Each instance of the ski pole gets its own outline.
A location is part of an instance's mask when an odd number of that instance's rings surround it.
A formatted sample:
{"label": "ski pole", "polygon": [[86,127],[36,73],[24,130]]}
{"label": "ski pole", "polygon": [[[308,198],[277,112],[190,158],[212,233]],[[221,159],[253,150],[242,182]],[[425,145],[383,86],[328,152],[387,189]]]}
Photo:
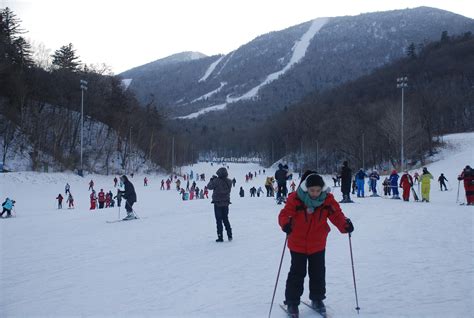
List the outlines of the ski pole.
{"label": "ski pole", "polygon": [[268,318],[270,318],[274,301],[275,296],[279,278],[283,260],[285,252],[288,239],[288,235],[286,235],[285,243],[284,244],[281,258],[278,271],[274,289],[272,299],[270,308],[268,316]]}
{"label": "ski pole", "polygon": [[358,315],[360,308],[358,302],[358,296],[357,292],[355,275],[354,266],[353,255],[352,250],[351,237],[351,233],[349,233],[349,239],[350,251],[352,268],[353,280],[355,292],[356,304],[356,308]]}
{"label": "ski pole", "polygon": [[461,180],[458,180],[457,196],[456,203],[459,203],[459,194],[460,184]]}

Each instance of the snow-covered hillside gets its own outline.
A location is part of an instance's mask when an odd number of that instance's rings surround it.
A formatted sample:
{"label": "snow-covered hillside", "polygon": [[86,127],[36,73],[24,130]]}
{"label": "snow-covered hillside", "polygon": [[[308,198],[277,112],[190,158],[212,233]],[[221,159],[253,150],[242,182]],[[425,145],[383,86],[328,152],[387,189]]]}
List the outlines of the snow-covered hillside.
{"label": "snow-covered hillside", "polygon": [[[0,196],[15,198],[17,218],[0,220],[0,317],[105,317],[267,317],[285,235],[276,223],[280,208],[271,197],[249,198],[248,189],[253,185],[263,187],[265,175],[261,174],[249,184],[245,182],[244,174],[264,169],[256,164],[230,164],[229,175],[237,179],[237,186],[233,189],[230,219],[234,234],[234,242],[217,243],[213,209],[209,200],[182,201],[176,191],[160,191],[160,182],[166,176],[148,175],[149,187],[143,187],[143,175],[136,175],[132,178],[139,199],[135,207],[142,220],[107,224],[106,220],[117,219],[118,209],[88,211],[88,182],[93,178],[97,189],[114,190],[112,176],[91,175],[81,178],[71,174],[20,172],[0,175]],[[430,203],[405,202],[383,198],[354,199],[356,203],[342,206],[344,213],[353,220],[355,228],[352,239],[361,317],[469,317],[474,310],[473,291],[474,246],[473,233],[473,207],[456,204],[457,176],[466,164],[473,164],[474,132],[447,136],[443,139],[450,145],[428,168],[436,179],[442,171],[450,182],[450,190],[442,193],[433,181]],[[332,317],[356,317],[348,239],[331,226],[326,253],[327,307]],[[55,198],[63,189],[68,181],[76,201],[76,210],[57,210]],[[183,172],[205,173],[207,178],[219,168],[216,164],[199,163],[182,169]],[[284,287],[290,259],[286,253],[275,301],[281,303],[284,298]],[[275,306],[271,317],[285,317],[285,313]],[[246,190],[246,198],[239,198],[237,192],[240,185]],[[313,315],[308,309],[301,307],[302,316]],[[340,189],[336,188],[332,190],[340,200]],[[274,175],[274,169],[266,171],[266,175]],[[206,183],[198,182],[200,188]]]}

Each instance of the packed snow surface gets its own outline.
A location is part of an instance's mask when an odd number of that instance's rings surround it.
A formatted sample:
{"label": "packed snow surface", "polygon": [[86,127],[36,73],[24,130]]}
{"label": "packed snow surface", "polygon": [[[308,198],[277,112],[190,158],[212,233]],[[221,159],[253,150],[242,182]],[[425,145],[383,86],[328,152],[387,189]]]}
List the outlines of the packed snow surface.
{"label": "packed snow surface", "polygon": [[[263,187],[265,175],[274,175],[274,169],[258,174],[263,168],[255,164],[231,164],[229,170],[230,177],[238,180],[232,191],[230,218],[234,234],[234,242],[217,243],[213,208],[209,199],[182,201],[176,190],[160,191],[160,183],[166,176],[148,174],[149,186],[143,187],[143,175],[136,175],[131,179],[137,191],[138,201],[134,207],[141,219],[110,224],[105,221],[118,219],[118,208],[89,211],[88,181],[94,179],[96,189],[113,190],[113,176],[89,175],[83,178],[67,173],[49,173],[19,172],[0,175],[0,196],[13,198],[17,201],[15,211],[17,218],[0,219],[0,317],[267,317],[285,236],[276,222],[280,208],[272,197],[249,198],[248,190],[253,185]],[[435,179],[432,184],[430,203],[406,202],[384,198],[353,198],[356,203],[341,205],[345,215],[351,218],[355,227],[352,240],[359,301],[360,315],[354,310],[355,303],[348,238],[331,225],[326,251],[327,307],[332,317],[471,317],[474,311],[473,292],[474,259],[473,223],[474,207],[457,205],[456,200],[458,182],[456,178],[466,164],[473,164],[474,132],[447,136],[444,140],[450,145],[428,168],[436,179],[442,171],[449,181],[449,191],[440,192]],[[277,318],[287,317],[277,304],[283,302],[286,277],[291,259],[286,251],[272,315]],[[76,203],[76,209],[57,210],[55,197],[63,191],[68,181]],[[190,167],[183,167],[182,172],[206,173],[206,180],[219,168],[219,164],[200,163]],[[256,171],[258,176],[247,184],[244,175]],[[314,316],[307,307],[300,306],[301,316]],[[332,188],[336,198],[341,199],[340,188]],[[245,198],[238,197],[238,188],[245,188]],[[308,299],[307,277],[303,299]],[[465,201],[464,192],[461,184],[460,200]],[[333,184],[329,176],[325,176],[326,183]],[[203,187],[206,183],[199,181],[198,186]]]}

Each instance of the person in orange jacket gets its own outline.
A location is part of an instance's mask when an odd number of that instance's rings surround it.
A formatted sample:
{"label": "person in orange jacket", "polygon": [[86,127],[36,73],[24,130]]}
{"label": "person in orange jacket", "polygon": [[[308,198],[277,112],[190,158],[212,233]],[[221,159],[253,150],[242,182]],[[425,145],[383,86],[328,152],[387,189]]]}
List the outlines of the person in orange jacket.
{"label": "person in orange jacket", "polygon": [[354,229],[350,219],[346,218],[334,197],[329,191],[320,175],[313,171],[305,171],[297,191],[290,194],[284,208],[280,212],[278,220],[281,228],[288,236],[288,245],[291,255],[291,266],[286,283],[285,298],[285,303],[290,314],[298,315],[298,307],[303,291],[304,280],[308,267],[310,280],[310,291],[309,298],[314,309],[320,312],[325,312],[325,306],[323,302],[326,293],[325,272],[325,254],[326,242],[330,229],[327,221],[328,219],[338,228],[341,233],[351,233]]}

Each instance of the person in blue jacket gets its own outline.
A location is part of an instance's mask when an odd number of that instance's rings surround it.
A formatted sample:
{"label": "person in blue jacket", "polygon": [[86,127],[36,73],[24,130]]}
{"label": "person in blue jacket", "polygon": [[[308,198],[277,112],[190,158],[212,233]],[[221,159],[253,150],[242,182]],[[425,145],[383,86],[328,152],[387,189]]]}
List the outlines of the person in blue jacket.
{"label": "person in blue jacket", "polygon": [[13,200],[7,197],[3,203],[2,204],[3,210],[0,214],[0,217],[3,217],[3,215],[6,211],[7,215],[7,218],[11,217],[11,210],[12,210],[15,203],[17,203]]}
{"label": "person in blue jacket", "polygon": [[365,177],[367,177],[367,174],[363,171],[362,167],[356,175],[357,194],[357,197],[364,197],[365,193],[364,189],[365,183]]}
{"label": "person in blue jacket", "polygon": [[399,175],[398,175],[396,170],[393,170],[389,178],[390,182],[390,186],[392,191],[392,199],[400,199],[399,195],[398,186]]}

